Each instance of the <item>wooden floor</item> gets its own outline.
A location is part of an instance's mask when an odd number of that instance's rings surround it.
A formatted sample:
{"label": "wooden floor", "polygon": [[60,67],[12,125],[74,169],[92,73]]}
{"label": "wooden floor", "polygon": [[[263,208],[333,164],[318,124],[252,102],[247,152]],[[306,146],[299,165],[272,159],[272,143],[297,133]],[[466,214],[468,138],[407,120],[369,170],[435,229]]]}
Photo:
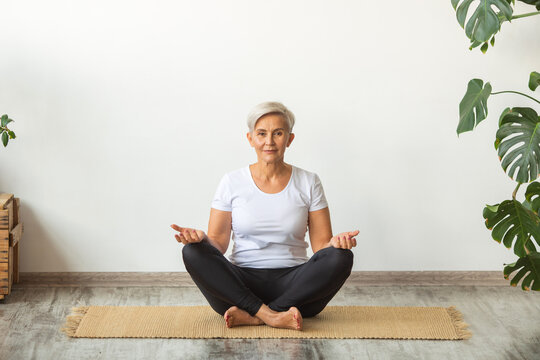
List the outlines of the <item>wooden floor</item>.
{"label": "wooden floor", "polygon": [[[401,284],[407,280],[397,277],[384,281],[354,273],[328,305],[405,306],[456,306],[462,313],[473,335],[469,340],[448,341],[434,340],[334,339],[72,339],[59,331],[73,306],[91,305],[207,305],[206,300],[186,275],[164,276],[154,272],[152,276],[161,278],[161,282],[148,281],[148,276],[142,276],[138,284],[133,276],[126,281],[132,285],[121,284],[126,279],[120,276],[120,285],[106,276],[95,275],[81,279],[80,274],[21,274],[21,283],[13,285],[12,293],[0,302],[0,359],[222,359],[446,359],[540,359],[540,294],[536,292],[525,292],[518,288],[508,286],[508,281],[484,280],[476,277],[476,285],[457,285],[451,281],[429,284],[420,284],[421,274],[415,277],[407,276],[409,284]],[[433,279],[432,273],[422,281]]]}

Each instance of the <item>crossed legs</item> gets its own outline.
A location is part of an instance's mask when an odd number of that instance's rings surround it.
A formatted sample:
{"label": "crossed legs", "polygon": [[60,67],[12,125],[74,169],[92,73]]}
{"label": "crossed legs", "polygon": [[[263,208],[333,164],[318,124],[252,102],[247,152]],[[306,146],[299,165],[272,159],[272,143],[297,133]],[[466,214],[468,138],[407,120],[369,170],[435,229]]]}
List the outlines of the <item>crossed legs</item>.
{"label": "crossed legs", "polygon": [[[257,325],[265,323],[269,326],[302,329],[302,317],[311,317],[321,312],[342,286],[350,274],[353,262],[353,254],[351,250],[328,247],[317,252],[305,263],[292,268],[278,269],[255,269],[236,266],[226,259],[221,252],[206,241],[185,245],[182,251],[183,260],[188,272],[213,309],[224,317],[229,327],[240,325]],[[262,276],[267,284],[269,280],[274,286],[265,286],[261,282]]]}

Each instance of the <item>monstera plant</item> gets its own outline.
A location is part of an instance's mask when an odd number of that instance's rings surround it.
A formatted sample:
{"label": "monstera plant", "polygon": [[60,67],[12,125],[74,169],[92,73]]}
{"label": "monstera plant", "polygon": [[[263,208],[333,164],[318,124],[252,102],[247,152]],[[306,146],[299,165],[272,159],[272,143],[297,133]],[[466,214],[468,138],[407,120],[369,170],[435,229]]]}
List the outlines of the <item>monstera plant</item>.
{"label": "monstera plant", "polygon": [[[499,118],[499,124],[494,145],[503,169],[511,179],[517,182],[511,200],[505,200],[498,204],[486,206],[482,211],[486,227],[491,231],[492,238],[509,249],[513,246],[514,254],[520,258],[512,264],[504,264],[503,276],[508,280],[512,273],[517,272],[510,281],[511,286],[516,286],[521,279],[522,290],[540,290],[540,254],[537,250],[535,243],[540,247],[540,183],[536,180],[540,175],[540,117],[534,109],[527,107],[505,108]],[[503,22],[518,18],[540,14],[536,12],[519,15],[513,15],[514,0],[479,0],[477,8],[464,26],[468,10],[473,0],[451,0],[459,23],[471,41],[470,49],[482,45],[481,50],[484,54],[488,47],[488,41],[494,46],[494,34],[498,32]],[[469,81],[466,93],[459,105],[459,123],[457,129],[457,134],[472,130],[488,116],[487,100],[490,96],[505,93],[512,93],[524,96],[539,104],[538,100],[533,97],[517,91],[505,91],[493,92],[491,84],[480,79],[473,79]],[[529,77],[529,90],[534,91],[540,87],[540,73],[533,71]],[[516,200],[516,195],[520,185],[528,183],[523,202]],[[540,0],[521,0],[522,2],[533,5],[540,10]]]}
{"label": "monstera plant", "polygon": [[8,143],[9,139],[15,139],[16,137],[14,132],[9,129],[8,130],[7,124],[8,124],[13,121],[13,120],[8,117],[9,116],[5,114],[1,116],[0,125],[0,134],[4,147],[6,147]]}
{"label": "monstera plant", "polygon": [[[488,41],[493,47],[495,43],[495,35],[500,29],[502,24],[506,21],[510,22],[515,19],[523,18],[536,15],[540,15],[540,11],[535,11],[517,15],[513,15],[513,9],[511,5],[515,5],[515,0],[451,0],[452,5],[456,12],[458,22],[464,30],[471,43],[469,50],[482,45],[481,50],[484,54],[488,48]],[[540,0],[518,0],[524,3],[534,6],[536,10],[540,10]],[[468,10],[473,2],[478,3],[474,12],[470,16],[466,22]]]}

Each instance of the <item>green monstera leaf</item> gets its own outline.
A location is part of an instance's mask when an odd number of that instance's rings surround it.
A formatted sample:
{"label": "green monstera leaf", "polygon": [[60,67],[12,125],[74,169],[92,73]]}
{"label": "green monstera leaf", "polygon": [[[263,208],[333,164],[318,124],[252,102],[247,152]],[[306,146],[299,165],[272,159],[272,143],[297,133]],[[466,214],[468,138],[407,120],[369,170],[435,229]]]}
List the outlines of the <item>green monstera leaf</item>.
{"label": "green monstera leaf", "polygon": [[[506,20],[510,21],[513,13],[513,9],[506,0],[480,0],[477,8],[469,18],[466,24],[465,23],[470,5],[475,0],[451,0],[452,6],[456,11],[456,15],[459,25],[464,28],[467,36],[472,42],[483,43],[489,40],[500,29],[501,23],[498,15],[502,15]],[[496,13],[493,7],[497,8],[500,11]]]}
{"label": "green monstera leaf", "polygon": [[482,79],[473,79],[469,81],[466,93],[460,103],[459,108],[460,117],[457,129],[457,134],[472,130],[483,120],[487,117],[488,112],[487,105],[487,101],[493,89],[488,81],[484,86]]}
{"label": "green monstera leaf", "polygon": [[538,86],[540,86],[540,73],[533,71],[532,73],[531,71],[529,82],[529,88],[533,91],[535,91]]}
{"label": "green monstera leaf", "polygon": [[[530,205],[530,209],[536,213],[538,216],[538,214],[540,210],[540,183],[538,182],[532,182],[528,187],[525,193],[525,196],[526,200]],[[535,196],[535,199],[533,200],[533,196]]]}
{"label": "green monstera leaf", "polygon": [[511,273],[519,269],[518,273],[513,277],[510,283],[513,286],[517,286],[517,284],[528,272],[528,274],[523,280],[521,285],[522,289],[527,291],[531,289],[536,291],[540,291],[540,253],[536,252],[531,252],[530,254],[520,258],[515,262],[504,267],[503,275],[505,279],[509,279]]}
{"label": "green monstera leaf", "polygon": [[516,200],[506,200],[501,203],[494,205],[486,205],[483,212],[484,219],[486,219],[486,226],[491,231],[491,237],[500,244],[501,240],[506,248],[510,249],[515,239],[516,241],[514,248],[514,254],[520,257],[527,255],[524,246],[527,246],[527,250],[532,251],[537,251],[532,240],[534,239],[540,246],[540,219],[536,213],[528,209]]}
{"label": "green monstera leaf", "polygon": [[[523,183],[527,183],[534,180],[539,176],[540,162],[540,119],[537,113],[531,108],[520,107],[510,108],[505,109],[500,117],[499,128],[496,134],[495,149],[498,149],[499,161],[503,157],[501,165],[506,173],[514,180]],[[514,177],[517,167],[520,167],[515,180]],[[513,162],[509,170],[507,171],[508,166]],[[509,149],[517,144],[517,148]]]}
{"label": "green monstera leaf", "polygon": [[540,219],[536,213],[526,207],[517,200],[506,200],[501,203],[494,205],[486,205],[483,211],[483,215],[486,227],[492,231],[492,238],[499,243],[502,241],[506,248],[510,249],[515,239],[514,252],[517,256],[522,257],[528,254],[524,248],[525,245],[530,253],[536,250],[533,239],[540,245]]}

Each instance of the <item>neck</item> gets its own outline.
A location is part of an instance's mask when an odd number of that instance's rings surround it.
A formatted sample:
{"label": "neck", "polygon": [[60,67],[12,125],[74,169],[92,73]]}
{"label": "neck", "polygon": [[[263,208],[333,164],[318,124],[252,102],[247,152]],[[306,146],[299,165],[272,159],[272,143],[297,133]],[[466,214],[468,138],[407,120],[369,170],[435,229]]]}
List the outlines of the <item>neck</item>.
{"label": "neck", "polygon": [[289,172],[290,165],[284,162],[274,163],[270,163],[262,161],[253,164],[254,175],[262,179],[269,180],[274,179],[280,177],[285,174]]}

